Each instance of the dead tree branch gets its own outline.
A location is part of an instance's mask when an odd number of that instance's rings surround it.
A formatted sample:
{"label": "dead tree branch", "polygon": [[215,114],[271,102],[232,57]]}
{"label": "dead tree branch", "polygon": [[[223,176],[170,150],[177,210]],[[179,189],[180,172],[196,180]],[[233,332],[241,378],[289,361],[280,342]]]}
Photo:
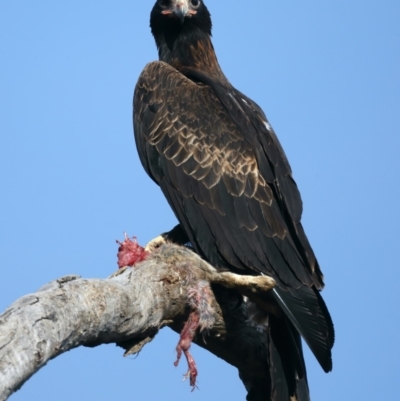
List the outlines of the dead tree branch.
{"label": "dead tree branch", "polygon": [[230,273],[219,273],[187,248],[166,244],[135,267],[122,269],[108,279],[83,279],[78,276],[68,276],[47,284],[37,292],[20,298],[0,316],[0,401],[5,400],[48,361],[62,353],[78,346],[94,346],[107,343],[116,343],[126,350],[125,355],[136,353],[148,342],[152,340],[160,329],[167,325],[179,333],[189,314],[188,291],[202,279],[211,284],[212,307],[214,324],[207,334],[196,336],[196,343],[238,368],[240,377],[248,390],[248,401],[264,400],[269,381],[267,336],[262,325],[258,326],[248,323],[251,312],[250,302],[238,303],[237,291],[252,297],[274,286],[273,280],[266,277],[252,278],[249,285]]}

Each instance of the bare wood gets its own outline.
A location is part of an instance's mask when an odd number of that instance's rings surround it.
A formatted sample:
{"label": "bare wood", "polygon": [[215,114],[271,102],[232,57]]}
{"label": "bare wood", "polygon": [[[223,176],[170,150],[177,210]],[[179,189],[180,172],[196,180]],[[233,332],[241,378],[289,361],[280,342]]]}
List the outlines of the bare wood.
{"label": "bare wood", "polygon": [[243,293],[258,294],[275,285],[268,277],[250,277],[249,285],[237,276],[230,273],[219,273],[188,249],[169,244],[165,244],[144,261],[133,268],[122,269],[108,279],[83,279],[78,276],[68,276],[47,284],[37,292],[21,298],[9,307],[0,317],[0,401],[5,400],[49,360],[66,351],[79,346],[94,346],[107,343],[116,343],[126,350],[125,355],[138,352],[147,342],[151,341],[160,329],[167,325],[179,332],[190,311],[187,292],[200,280],[206,280],[212,284],[213,294],[212,303],[215,323],[205,337],[206,343],[201,335],[197,336],[196,343],[238,368],[239,374],[249,393],[246,400],[253,401],[262,400],[269,379],[267,359],[268,345],[265,340],[266,334],[262,325],[257,326],[249,324],[249,316],[252,312],[251,302],[245,303],[238,309],[237,299],[227,287],[235,289]]}

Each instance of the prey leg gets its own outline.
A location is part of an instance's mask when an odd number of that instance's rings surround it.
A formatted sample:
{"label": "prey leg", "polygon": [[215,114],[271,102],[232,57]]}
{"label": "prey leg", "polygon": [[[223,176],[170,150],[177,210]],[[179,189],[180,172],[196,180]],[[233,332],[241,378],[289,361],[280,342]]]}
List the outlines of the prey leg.
{"label": "prey leg", "polygon": [[196,387],[196,380],[198,373],[195,361],[189,351],[189,349],[194,338],[197,330],[201,333],[211,328],[214,322],[212,304],[211,289],[207,281],[201,280],[192,288],[188,292],[188,302],[192,310],[180,334],[180,339],[176,348],[177,354],[177,358],[173,365],[177,366],[183,353],[188,363],[188,370],[184,378],[190,378],[190,384],[192,387],[192,392]]}
{"label": "prey leg", "polygon": [[195,311],[190,313],[189,317],[182,330],[180,335],[180,339],[178,343],[176,348],[177,354],[177,358],[173,365],[178,366],[181,357],[183,353],[186,358],[188,366],[188,370],[184,377],[190,379],[190,386],[192,386],[192,392],[196,387],[196,380],[198,373],[195,361],[189,351],[191,343],[194,338],[196,331],[199,326],[200,317],[197,311]]}

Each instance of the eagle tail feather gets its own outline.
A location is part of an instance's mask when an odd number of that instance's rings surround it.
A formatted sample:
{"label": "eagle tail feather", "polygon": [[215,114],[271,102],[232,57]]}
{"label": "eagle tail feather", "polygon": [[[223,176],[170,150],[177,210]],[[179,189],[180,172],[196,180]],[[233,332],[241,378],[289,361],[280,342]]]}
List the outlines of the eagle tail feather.
{"label": "eagle tail feather", "polygon": [[332,320],[325,304],[317,289],[304,286],[294,290],[285,291],[279,288],[273,288],[272,294],[289,319],[308,345],[325,372],[332,371],[332,362],[331,351],[334,341],[334,330]]}
{"label": "eagle tail feather", "polygon": [[270,400],[275,401],[286,401],[290,400],[303,401],[310,401],[309,391],[300,335],[287,318],[281,319],[270,314],[270,329],[268,339],[270,374],[272,384],[271,389]]}

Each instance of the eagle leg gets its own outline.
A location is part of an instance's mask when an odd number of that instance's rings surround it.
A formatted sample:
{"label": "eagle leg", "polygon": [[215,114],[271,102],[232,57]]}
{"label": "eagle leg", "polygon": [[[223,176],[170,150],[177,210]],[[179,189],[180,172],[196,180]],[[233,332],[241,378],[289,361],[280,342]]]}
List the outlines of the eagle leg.
{"label": "eagle leg", "polygon": [[211,289],[207,281],[201,280],[193,287],[188,290],[188,302],[192,310],[180,334],[180,339],[176,348],[177,354],[177,358],[173,365],[178,366],[182,353],[185,355],[188,365],[188,371],[185,376],[185,379],[189,377],[193,392],[196,387],[196,380],[198,372],[195,361],[189,351],[192,342],[198,329],[200,333],[203,333],[212,327],[214,321],[212,303]]}

